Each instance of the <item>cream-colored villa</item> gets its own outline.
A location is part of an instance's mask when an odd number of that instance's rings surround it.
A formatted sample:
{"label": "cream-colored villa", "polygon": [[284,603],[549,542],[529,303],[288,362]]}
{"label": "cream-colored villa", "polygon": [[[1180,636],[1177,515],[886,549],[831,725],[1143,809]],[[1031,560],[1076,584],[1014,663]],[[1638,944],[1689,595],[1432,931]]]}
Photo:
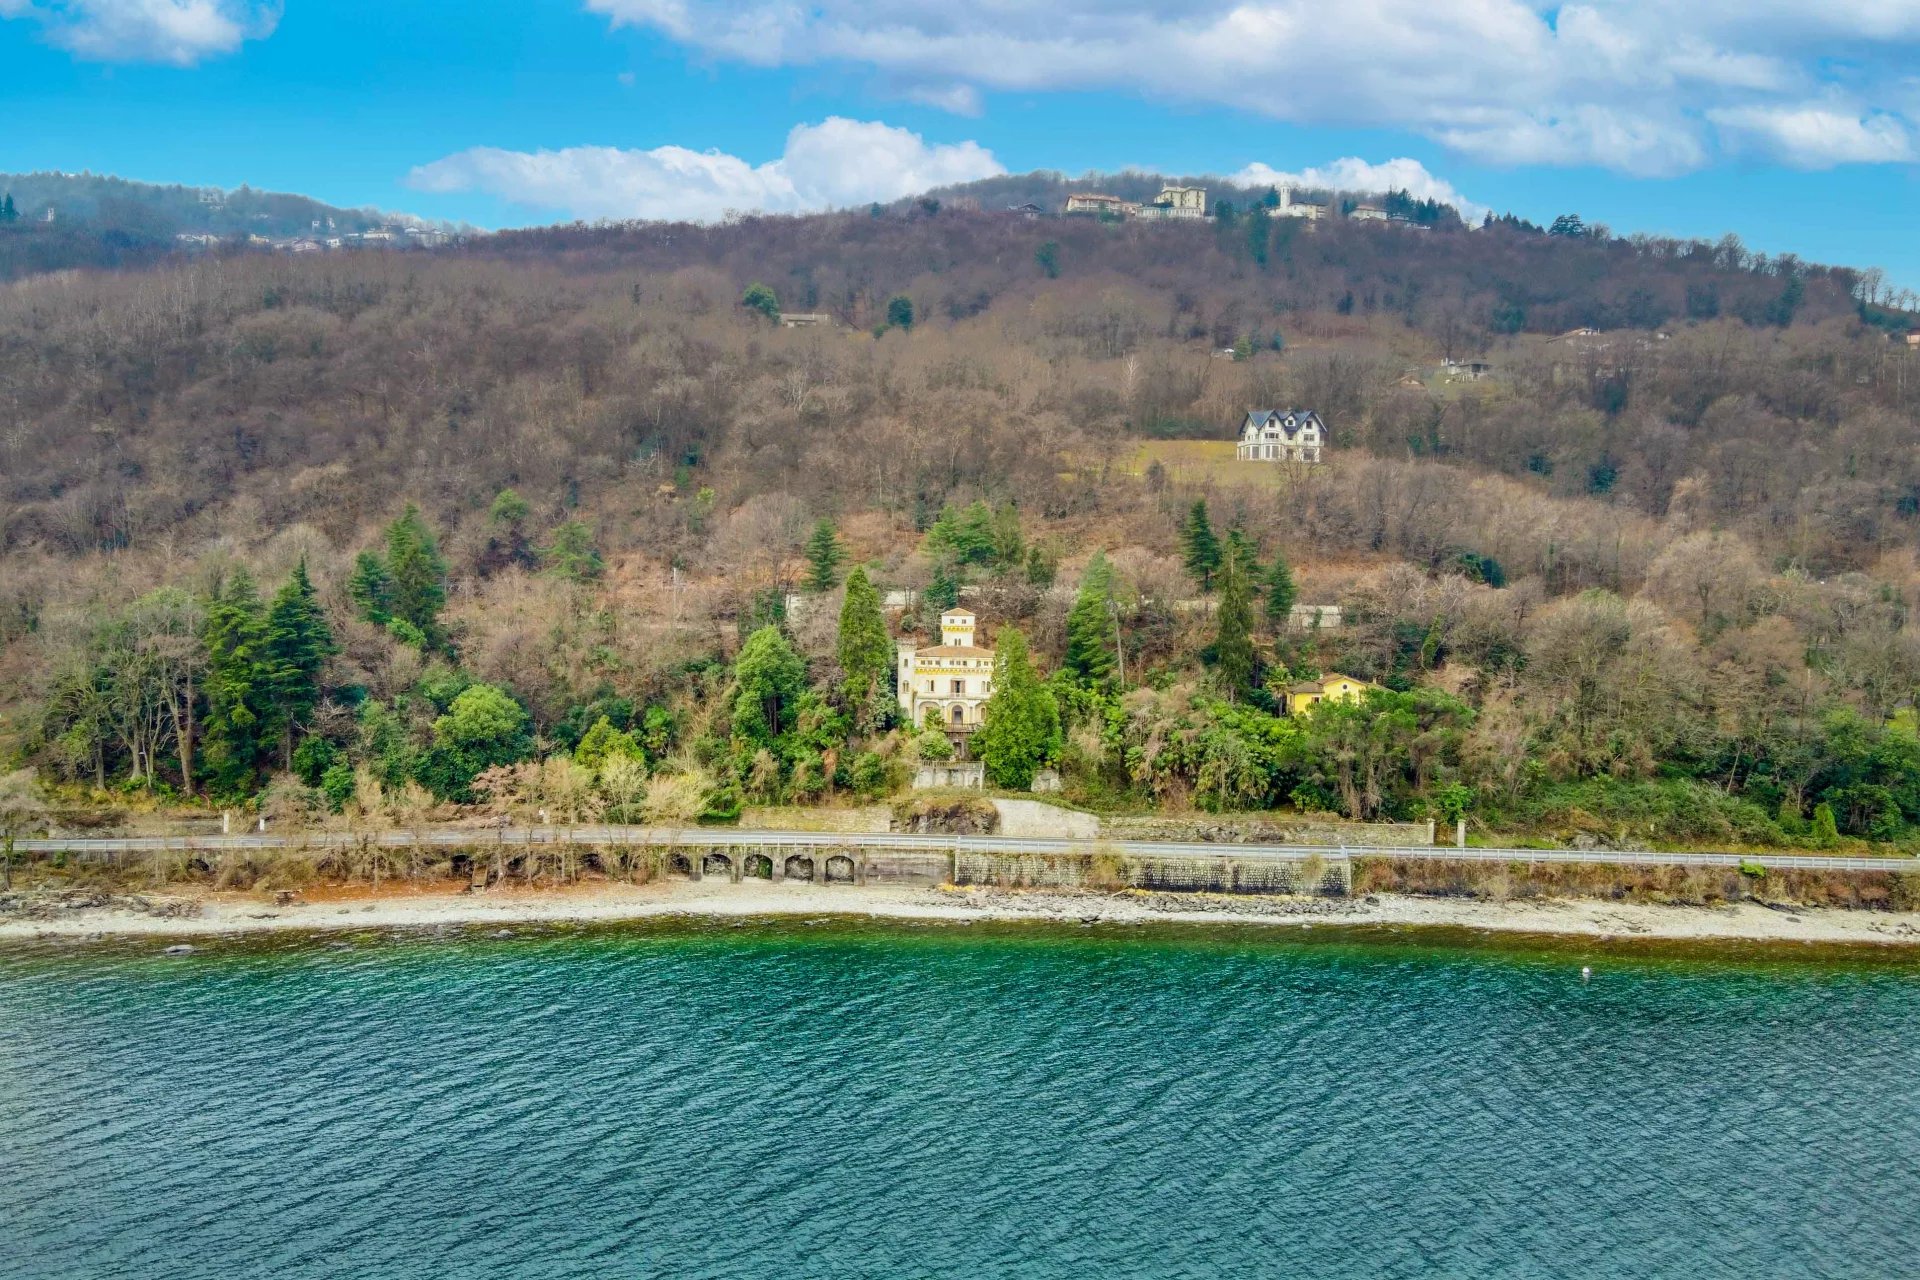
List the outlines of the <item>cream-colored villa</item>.
{"label": "cream-colored villa", "polygon": [[936,716],[942,729],[951,734],[970,734],[982,724],[982,711],[991,691],[995,651],[975,645],[976,617],[970,610],[958,608],[942,613],[940,645],[920,649],[904,639],[898,643],[897,681],[899,704],[909,723],[920,727]]}

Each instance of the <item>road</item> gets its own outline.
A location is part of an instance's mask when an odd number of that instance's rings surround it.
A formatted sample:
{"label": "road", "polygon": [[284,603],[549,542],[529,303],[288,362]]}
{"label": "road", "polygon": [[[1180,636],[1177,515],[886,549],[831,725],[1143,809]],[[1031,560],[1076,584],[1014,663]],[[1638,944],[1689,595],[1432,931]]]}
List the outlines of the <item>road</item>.
{"label": "road", "polygon": [[500,843],[725,848],[863,848],[1009,855],[1117,853],[1136,856],[1297,861],[1308,856],[1386,857],[1418,860],[1727,868],[1753,863],[1774,870],[1920,871],[1920,858],[1884,856],[1854,857],[1807,854],[1700,852],[1637,852],[1365,845],[1329,846],[1078,840],[1015,837],[745,830],[734,828],[657,828],[622,826],[541,826],[508,828],[434,827],[418,831],[259,833],[226,836],[20,839],[15,847],[24,852],[63,852],[86,859],[117,860],[126,855],[160,852],[187,853],[279,848],[352,847],[366,842],[384,847],[424,846],[478,848]]}

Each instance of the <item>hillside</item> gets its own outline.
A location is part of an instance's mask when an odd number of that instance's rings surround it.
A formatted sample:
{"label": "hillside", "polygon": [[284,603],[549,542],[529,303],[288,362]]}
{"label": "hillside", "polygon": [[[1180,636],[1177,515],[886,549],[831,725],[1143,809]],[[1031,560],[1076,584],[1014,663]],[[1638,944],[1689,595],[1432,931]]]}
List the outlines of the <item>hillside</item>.
{"label": "hillside", "polygon": [[[992,636],[1017,625],[1056,684],[1070,794],[1105,805],[1320,808],[1405,818],[1465,802],[1478,821],[1630,840],[1903,840],[1920,820],[1911,707],[1919,684],[1920,356],[1888,340],[1853,273],[1701,246],[1453,227],[1119,224],[912,205],[890,210],[692,226],[573,227],[498,234],[437,255],[247,256],[18,282],[0,290],[0,703],[17,760],[79,783],[253,795],[310,739],[304,775],[340,803],[394,804],[410,782],[445,800],[471,800],[479,768],[573,749],[600,715],[635,744],[663,806],[885,791],[927,742],[846,693],[835,590],[782,623],[805,674],[775,725],[743,728],[732,662],[808,569],[802,548],[821,520],[882,588],[964,593]],[[303,561],[338,646],[274,742],[219,743],[216,695],[197,686],[199,765],[182,760],[180,731],[117,718],[115,677],[165,587],[170,628],[247,610],[227,598],[243,566],[270,596]],[[1213,577],[1189,575],[1195,502],[1218,538],[1270,576],[1283,559],[1305,603],[1342,603],[1350,626],[1308,635],[1258,621],[1251,669],[1222,654]],[[1330,464],[1283,474],[1156,442],[1227,440],[1245,409],[1315,406],[1335,434]],[[1334,669],[1388,686],[1387,737],[1272,714],[1288,681]],[[1074,662],[1069,612],[1087,590],[1120,625],[1128,687]],[[508,737],[462,756],[454,707],[471,687],[496,691]],[[439,583],[410,618],[378,603],[396,546]],[[789,311],[828,312],[839,327],[782,330],[739,301],[758,281]],[[271,803],[326,806],[283,777]],[[1473,356],[1485,378],[1444,367]]]}
{"label": "hillside", "polygon": [[45,173],[0,174],[0,203],[10,199],[16,216],[10,221],[0,217],[0,281],[40,272],[78,267],[120,268],[153,263],[179,250],[178,235],[207,236],[226,242],[245,242],[249,236],[273,239],[313,234],[349,235],[391,224],[394,217],[374,209],[344,210],[301,195],[258,191],[244,186],[234,191],[142,183],[104,175]]}

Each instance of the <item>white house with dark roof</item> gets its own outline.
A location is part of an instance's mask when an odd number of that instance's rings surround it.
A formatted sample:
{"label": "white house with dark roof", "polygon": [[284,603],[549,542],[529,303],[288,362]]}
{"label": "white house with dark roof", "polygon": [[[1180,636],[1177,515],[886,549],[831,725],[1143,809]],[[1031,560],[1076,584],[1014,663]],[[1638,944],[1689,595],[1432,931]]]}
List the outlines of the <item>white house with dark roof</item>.
{"label": "white house with dark roof", "polygon": [[1251,410],[1243,420],[1237,441],[1236,456],[1239,461],[1317,463],[1322,461],[1327,434],[1324,424],[1313,410]]}
{"label": "white house with dark roof", "polygon": [[976,616],[970,610],[955,607],[941,616],[941,644],[921,649],[904,639],[898,642],[897,671],[898,702],[908,722],[919,728],[937,719],[940,728],[951,735],[972,734],[982,723],[984,706],[991,695],[995,650],[975,644]]}

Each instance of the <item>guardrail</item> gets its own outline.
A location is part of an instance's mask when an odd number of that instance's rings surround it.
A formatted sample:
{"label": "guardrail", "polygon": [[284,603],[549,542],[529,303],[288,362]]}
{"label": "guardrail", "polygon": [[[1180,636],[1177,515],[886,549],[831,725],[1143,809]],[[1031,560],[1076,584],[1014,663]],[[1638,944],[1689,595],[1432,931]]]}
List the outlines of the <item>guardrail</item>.
{"label": "guardrail", "polygon": [[292,848],[351,848],[369,844],[384,848],[423,846],[478,849],[503,844],[541,845],[566,844],[717,848],[764,847],[914,849],[990,854],[1089,855],[1108,851],[1139,856],[1298,861],[1311,857],[1376,857],[1414,860],[1736,868],[1744,864],[1775,870],[1920,871],[1920,860],[1912,857],[1756,853],[1600,851],[1433,846],[1233,844],[888,833],[859,833],[743,830],[736,828],[671,828],[551,825],[515,828],[434,828],[369,832],[326,831],[198,837],[52,838],[16,840],[16,848],[24,852],[69,853],[83,858],[146,853],[190,853]]}

